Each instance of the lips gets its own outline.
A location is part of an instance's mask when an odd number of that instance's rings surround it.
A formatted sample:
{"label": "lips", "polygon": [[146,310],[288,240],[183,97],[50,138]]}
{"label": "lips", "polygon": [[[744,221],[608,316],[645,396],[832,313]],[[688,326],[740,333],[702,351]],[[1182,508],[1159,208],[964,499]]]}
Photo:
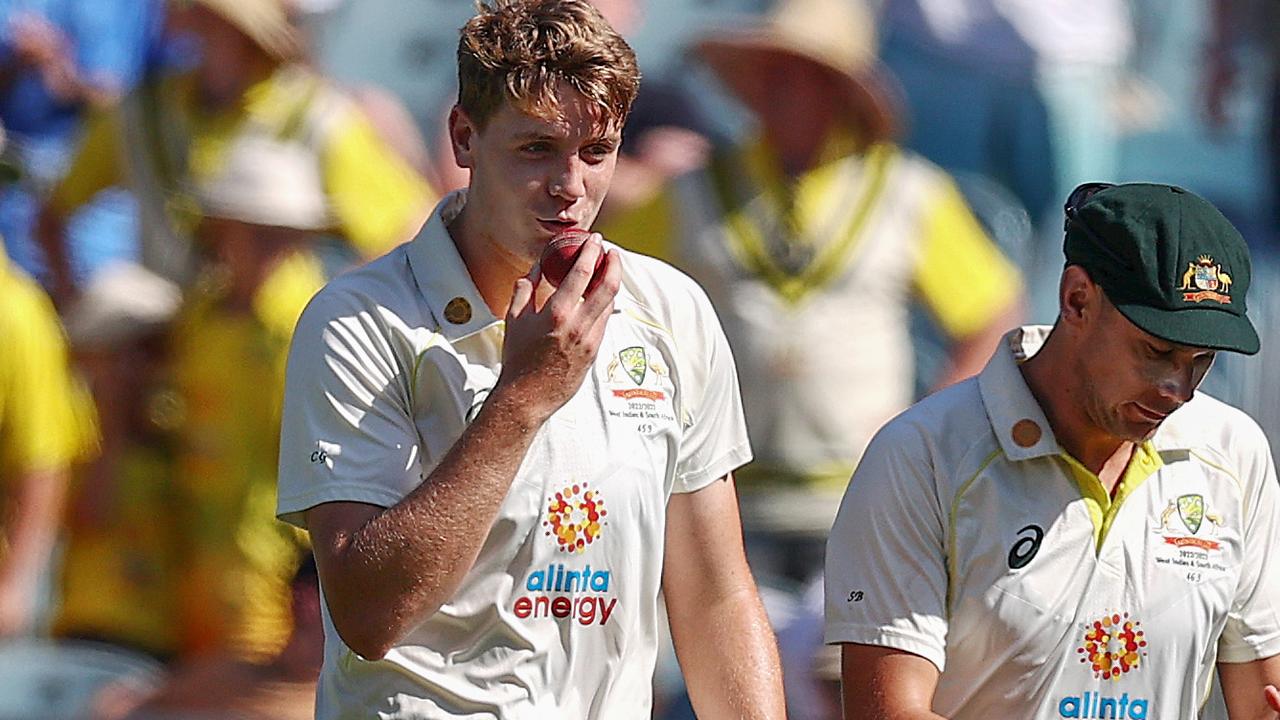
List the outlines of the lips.
{"label": "lips", "polygon": [[1138,415],[1144,420],[1148,422],[1157,423],[1161,422],[1168,417],[1168,413],[1160,413],[1154,410],[1148,408],[1138,403],[1132,403],[1132,405]]}
{"label": "lips", "polygon": [[537,222],[541,228],[552,234],[558,234],[567,230],[577,227],[577,222],[572,220],[550,219],[539,218]]}

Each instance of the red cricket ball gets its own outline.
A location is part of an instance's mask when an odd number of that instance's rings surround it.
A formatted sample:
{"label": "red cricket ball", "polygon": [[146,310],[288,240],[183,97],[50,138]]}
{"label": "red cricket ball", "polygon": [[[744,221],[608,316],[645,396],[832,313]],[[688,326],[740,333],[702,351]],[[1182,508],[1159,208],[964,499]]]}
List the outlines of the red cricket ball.
{"label": "red cricket ball", "polygon": [[[558,287],[572,268],[589,233],[581,229],[573,228],[557,234],[546,245],[539,260],[541,275],[554,287]],[[602,278],[601,271],[606,257],[603,249],[596,261],[592,279],[588,286],[588,291],[594,288]]]}

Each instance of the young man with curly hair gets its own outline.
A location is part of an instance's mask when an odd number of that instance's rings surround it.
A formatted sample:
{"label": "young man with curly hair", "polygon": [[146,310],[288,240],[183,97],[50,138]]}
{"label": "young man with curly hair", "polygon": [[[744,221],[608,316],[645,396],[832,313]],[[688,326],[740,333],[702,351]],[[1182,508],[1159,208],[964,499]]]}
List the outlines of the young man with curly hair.
{"label": "young man with curly hair", "polygon": [[732,356],[711,306],[699,286],[667,265],[589,237],[569,275],[556,289],[542,279],[537,260],[551,238],[569,229],[589,230],[611,182],[622,127],[640,80],[633,52],[585,0],[512,0],[485,5],[463,29],[458,51],[460,94],[448,124],[456,161],[472,173],[469,188],[444,199],[413,241],[326,286],[306,311],[296,331],[289,366],[282,437],[279,514],[311,531],[326,604],[326,655],[318,692],[317,717],[474,718],[648,718],[658,635],[660,590],[695,708],[702,717],[783,717],[777,650],[744,558],[731,472],[750,458]]}

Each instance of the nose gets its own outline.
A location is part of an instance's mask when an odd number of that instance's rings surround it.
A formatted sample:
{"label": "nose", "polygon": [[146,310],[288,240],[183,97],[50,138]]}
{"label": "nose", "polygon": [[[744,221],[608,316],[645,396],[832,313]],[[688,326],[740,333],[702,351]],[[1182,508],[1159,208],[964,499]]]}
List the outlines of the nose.
{"label": "nose", "polygon": [[584,196],[586,191],[585,184],[585,169],[583,161],[576,154],[569,157],[565,163],[554,173],[547,183],[548,193],[555,197],[572,202]]}
{"label": "nose", "polygon": [[1175,407],[1187,402],[1192,398],[1196,386],[1195,369],[1191,363],[1181,363],[1174,367],[1157,383],[1157,389],[1162,397],[1176,403]]}

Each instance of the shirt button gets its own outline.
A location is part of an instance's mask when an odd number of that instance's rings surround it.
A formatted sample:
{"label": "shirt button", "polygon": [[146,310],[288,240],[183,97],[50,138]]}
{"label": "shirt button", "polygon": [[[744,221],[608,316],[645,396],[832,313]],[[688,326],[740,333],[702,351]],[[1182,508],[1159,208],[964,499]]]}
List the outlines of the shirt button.
{"label": "shirt button", "polygon": [[1012,438],[1019,447],[1026,448],[1030,448],[1038,443],[1042,435],[1042,431],[1039,425],[1035,421],[1028,418],[1024,418],[1016,422],[1011,429]]}
{"label": "shirt button", "polygon": [[444,312],[446,320],[454,324],[462,325],[470,321],[472,314],[472,309],[470,304],[465,298],[459,297],[454,297],[446,306]]}

